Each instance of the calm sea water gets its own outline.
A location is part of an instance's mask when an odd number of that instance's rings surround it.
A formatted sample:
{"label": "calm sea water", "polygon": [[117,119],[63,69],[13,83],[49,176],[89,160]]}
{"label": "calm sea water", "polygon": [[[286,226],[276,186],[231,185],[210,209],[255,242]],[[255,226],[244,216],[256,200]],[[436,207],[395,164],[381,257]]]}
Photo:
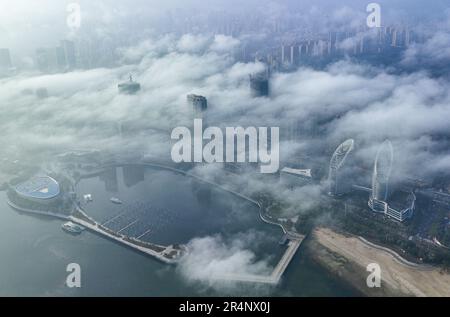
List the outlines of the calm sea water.
{"label": "calm sea water", "polygon": [[[282,283],[276,287],[246,284],[210,286],[204,283],[186,280],[176,267],[165,264],[87,231],[78,236],[69,235],[61,230],[61,221],[19,213],[11,209],[6,203],[6,194],[0,191],[0,295],[5,296],[207,296],[348,296],[357,295],[351,289],[338,282],[303,255],[300,249],[285,273]],[[131,167],[114,169],[98,176],[83,180],[77,185],[78,194],[91,193],[95,202],[86,206],[87,212],[97,220],[115,229],[125,228],[123,233],[138,236],[148,231],[143,239],[158,243],[187,243],[193,237],[203,237],[221,233],[224,238],[251,231],[257,232],[260,238],[253,251],[257,254],[257,259],[268,259],[269,264],[275,264],[285,249],[277,244],[282,235],[280,229],[258,221],[258,211],[255,206],[233,195],[181,175],[155,169]],[[70,289],[64,285],[67,275],[66,268],[69,263],[79,263],[82,270],[82,288]],[[110,197],[117,197],[123,201],[122,205],[111,204]]]}

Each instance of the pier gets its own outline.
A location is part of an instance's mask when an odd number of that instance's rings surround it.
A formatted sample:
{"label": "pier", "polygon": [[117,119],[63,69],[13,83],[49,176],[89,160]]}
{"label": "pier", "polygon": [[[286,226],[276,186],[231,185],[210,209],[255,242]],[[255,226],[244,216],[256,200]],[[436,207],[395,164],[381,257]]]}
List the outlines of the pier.
{"label": "pier", "polygon": [[[213,279],[226,281],[254,283],[277,285],[280,281],[287,268],[304,240],[306,236],[300,234],[289,230],[281,223],[269,217],[266,213],[261,203],[243,194],[225,186],[202,178],[189,172],[162,164],[146,162],[132,164],[147,167],[160,168],[184,175],[218,188],[250,202],[259,207],[259,216],[260,220],[267,224],[276,226],[280,228],[284,234],[283,238],[287,243],[287,249],[278,263],[274,268],[271,274],[267,275],[245,274],[235,273],[223,274],[213,277]],[[177,261],[168,261],[162,254],[146,249],[140,250],[157,258],[167,263]],[[117,163],[116,164],[106,165],[102,169],[113,167],[129,165]],[[90,226],[86,226],[92,230],[98,231],[98,226]],[[117,240],[123,240],[116,237],[112,236],[110,238]],[[144,232],[139,238],[140,238],[149,232]],[[106,234],[101,229],[101,234]],[[125,241],[119,241],[123,243]]]}
{"label": "pier", "polygon": [[283,275],[303,241],[307,237],[295,234],[295,236],[289,235],[288,238],[289,240],[287,249],[282,257],[270,275],[264,276],[265,275],[242,274],[227,274],[221,275],[214,277],[214,279],[228,281],[239,282],[256,283],[276,285],[279,283]]}
{"label": "pier", "polygon": [[[135,237],[124,234],[127,229],[137,223],[136,218],[119,229],[115,230],[110,229],[106,225],[122,215],[120,214],[101,223],[96,221],[87,215],[77,202],[73,201],[73,210],[71,214],[61,214],[48,211],[31,210],[20,207],[8,200],[8,204],[13,208],[23,212],[57,218],[61,220],[70,221],[102,236],[153,257],[164,263],[173,264],[177,263],[188,251],[185,245],[177,246],[163,246],[140,240],[152,230],[148,228]],[[272,284],[274,285],[278,284],[301,244],[305,238],[305,236],[289,230],[281,223],[265,214],[265,210],[259,202],[241,193],[224,186],[211,181],[206,180],[194,174],[165,165],[154,163],[138,163],[133,165],[161,168],[190,177],[207,184],[211,185],[248,201],[259,207],[259,217],[263,222],[280,227],[284,233],[283,244],[287,243],[287,249],[278,263],[274,268],[271,274],[263,275],[233,273],[220,275],[214,278],[221,280],[236,281],[254,283]],[[101,170],[110,167],[124,166],[129,164],[112,164],[104,166]],[[96,175],[101,171],[96,171],[87,175]],[[77,179],[72,181],[76,183]]]}
{"label": "pier", "polygon": [[141,241],[128,237],[117,232],[113,232],[95,221],[85,214],[84,211],[77,206],[77,212],[83,216],[81,217],[77,217],[73,215],[68,218],[71,221],[101,235],[141,252],[154,257],[162,262],[169,264],[176,264],[184,254],[185,250],[184,247],[175,250],[173,246],[162,246],[151,243]]}

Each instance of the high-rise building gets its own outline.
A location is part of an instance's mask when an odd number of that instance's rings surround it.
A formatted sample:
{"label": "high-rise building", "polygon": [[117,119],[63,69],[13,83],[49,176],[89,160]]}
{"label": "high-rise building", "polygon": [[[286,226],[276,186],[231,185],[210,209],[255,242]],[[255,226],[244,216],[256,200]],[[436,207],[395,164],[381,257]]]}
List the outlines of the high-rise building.
{"label": "high-rise building", "polygon": [[195,117],[203,117],[203,113],[207,110],[207,99],[203,96],[192,94],[188,94],[187,97],[188,104],[192,107],[193,111]]}
{"label": "high-rise building", "polygon": [[47,73],[53,73],[55,72],[73,70],[76,66],[76,59],[75,46],[73,42],[66,40],[62,40],[59,46],[55,47],[47,48],[40,48],[36,50],[36,65],[38,69],[42,72]]}
{"label": "high-rise building", "polygon": [[118,84],[118,87],[119,93],[123,94],[127,94],[132,95],[130,94],[135,94],[141,89],[141,85],[133,80],[133,78],[131,74],[129,77],[129,81],[127,82],[122,83]]}
{"label": "high-rise building", "polygon": [[4,48],[0,48],[0,70],[9,70],[11,67],[12,69],[12,65],[9,49]]}
{"label": "high-rise building", "polygon": [[288,121],[287,121],[283,130],[282,128],[282,133],[283,139],[291,141],[297,141],[303,134],[303,121],[301,120],[296,119],[292,119]]}
{"label": "high-rise building", "polygon": [[42,87],[37,89],[36,88],[35,95],[40,99],[44,99],[48,97],[49,96],[48,91],[46,88]]}
{"label": "high-rise building", "polygon": [[354,139],[349,139],[340,145],[334,152],[330,161],[328,181],[329,185],[329,194],[333,196],[338,195],[345,193],[345,188],[343,187],[342,180],[343,176],[341,170],[348,156],[354,147]]}
{"label": "high-rise building", "polygon": [[81,68],[85,69],[89,69],[95,66],[95,62],[94,49],[93,45],[91,41],[87,39],[84,39],[77,41],[77,65]]}
{"label": "high-rise building", "polygon": [[76,60],[76,53],[75,46],[74,42],[67,40],[62,40],[60,43],[60,47],[62,51],[64,58],[64,65],[66,69],[70,70],[74,69],[77,65]]}
{"label": "high-rise building", "polygon": [[377,200],[386,201],[388,197],[389,193],[389,180],[391,172],[393,159],[393,150],[391,142],[387,139],[380,147],[378,150],[375,161],[372,179],[372,199]]}
{"label": "high-rise building", "polygon": [[390,185],[390,179],[393,161],[393,150],[391,141],[387,140],[379,147],[375,160],[372,181],[372,192],[368,204],[372,211],[379,213],[382,213],[398,221],[402,222],[411,217],[414,213],[416,197],[412,191],[399,190],[395,191],[391,190]]}
{"label": "high-rise building", "polygon": [[64,49],[60,46],[59,46],[55,48],[56,52],[57,64],[57,69],[58,71],[62,71],[66,70],[67,67],[65,66],[67,65],[66,58],[64,53]]}
{"label": "high-rise building", "polygon": [[61,58],[60,52],[55,48],[40,48],[36,50],[36,64],[38,68],[41,72],[48,73],[56,72],[58,70],[58,66]]}
{"label": "high-rise building", "polygon": [[250,85],[251,91],[254,97],[265,97],[269,96],[270,91],[269,84],[269,80],[268,75],[264,74],[257,74],[253,75],[250,75]]}
{"label": "high-rise building", "polygon": [[296,52],[295,47],[293,44],[290,48],[290,64],[292,65],[296,64]]}
{"label": "high-rise building", "polygon": [[392,39],[391,46],[395,47],[400,46],[400,35],[398,30],[397,29],[393,29],[392,34]]}
{"label": "high-rise building", "polygon": [[281,62],[283,65],[286,61],[286,59],[287,49],[288,49],[286,45],[282,45],[281,48]]}

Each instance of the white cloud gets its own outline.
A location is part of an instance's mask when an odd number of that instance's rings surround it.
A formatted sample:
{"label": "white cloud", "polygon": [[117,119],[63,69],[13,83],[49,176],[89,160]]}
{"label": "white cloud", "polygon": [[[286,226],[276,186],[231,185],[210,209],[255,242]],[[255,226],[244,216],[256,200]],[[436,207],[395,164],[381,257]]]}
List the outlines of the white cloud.
{"label": "white cloud", "polygon": [[[151,37],[137,46],[124,49],[122,53],[132,64],[111,69],[101,69],[43,76],[19,76],[2,80],[0,87],[0,120],[3,130],[0,141],[5,151],[9,148],[38,151],[42,156],[48,151],[59,151],[67,148],[90,147],[125,149],[130,146],[147,154],[170,157],[170,132],[173,127],[189,124],[191,110],[186,103],[186,95],[191,92],[205,95],[209,100],[208,117],[210,122],[232,126],[278,126],[284,131],[291,129],[293,123],[306,131],[295,141],[282,140],[283,158],[295,163],[302,155],[316,156],[326,161],[330,151],[341,141],[350,137],[357,139],[358,146],[354,153],[371,149],[386,137],[392,139],[397,151],[409,160],[400,160],[404,172],[436,173],[448,157],[448,143],[445,138],[434,139],[436,135],[445,136],[449,134],[448,119],[450,112],[449,81],[431,78],[425,73],[399,75],[386,73],[383,69],[342,61],[322,70],[303,68],[291,73],[274,75],[271,79],[272,96],[268,98],[252,98],[249,89],[248,75],[261,70],[263,66],[257,63],[235,63],[229,53],[210,51],[212,37],[191,35],[180,38],[171,35]],[[134,96],[118,95],[117,84],[127,79],[129,72],[141,83],[142,91]],[[118,136],[118,124],[121,120],[137,127],[159,128],[160,134],[136,131],[123,139]],[[40,100],[33,93],[40,87],[48,88],[49,98]],[[287,192],[286,197],[305,196],[317,189],[309,187],[307,194]],[[423,145],[424,136],[432,140],[432,147]],[[361,155],[369,166],[373,158],[369,155]],[[425,159],[437,164],[423,164]]]}
{"label": "white cloud", "polygon": [[178,50],[182,52],[195,53],[200,53],[206,50],[210,41],[211,40],[209,36],[203,35],[186,34],[182,36],[177,45]]}
{"label": "white cloud", "polygon": [[218,34],[220,35],[215,35],[214,40],[210,48],[211,50],[219,52],[230,52],[234,50],[237,46],[239,46],[240,42],[238,39],[232,38],[234,37]]}
{"label": "white cloud", "polygon": [[188,244],[189,252],[181,261],[178,268],[180,273],[189,281],[201,281],[206,282],[212,285],[223,283],[223,279],[227,276],[232,275],[236,276],[255,275],[267,275],[271,273],[272,269],[265,260],[257,260],[255,253],[255,246],[260,238],[256,232],[251,231],[226,239],[219,235],[211,237],[195,238]]}

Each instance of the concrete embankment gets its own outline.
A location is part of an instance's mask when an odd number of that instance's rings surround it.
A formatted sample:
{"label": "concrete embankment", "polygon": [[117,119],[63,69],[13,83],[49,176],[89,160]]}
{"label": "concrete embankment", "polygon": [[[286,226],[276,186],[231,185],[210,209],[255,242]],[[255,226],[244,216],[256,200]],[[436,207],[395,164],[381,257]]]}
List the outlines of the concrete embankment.
{"label": "concrete embankment", "polygon": [[69,220],[69,216],[52,212],[50,211],[43,211],[27,209],[22,207],[18,206],[9,200],[7,200],[8,205],[12,208],[18,211],[31,214],[42,216],[51,217],[56,218],[62,220]]}
{"label": "concrete embankment", "polygon": [[[431,296],[450,296],[450,274],[444,272],[440,269],[411,263],[404,259],[393,251],[368,242],[359,237],[343,235],[328,228],[319,228],[314,231],[305,245],[305,250],[312,259],[334,275],[350,284],[363,294],[370,296],[416,296],[420,297]],[[370,272],[367,271],[367,266],[372,263],[377,263],[381,269],[381,288],[369,288],[366,282]]]}
{"label": "concrete embankment", "polygon": [[33,210],[21,207],[15,204],[9,200],[7,200],[8,205],[12,208],[21,212],[22,212],[39,216],[43,216],[57,219],[67,221],[69,220],[84,227],[105,237],[125,245],[131,248],[146,254],[152,256],[161,261],[168,264],[172,264],[178,261],[174,259],[170,259],[163,254],[165,250],[171,249],[168,247],[163,247],[157,246],[164,250],[160,252],[155,251],[148,247],[141,246],[135,243],[128,241],[123,237],[114,236],[106,231],[101,229],[98,224],[94,223],[90,223],[79,218],[72,216],[60,214],[48,211]]}
{"label": "concrete embankment", "polygon": [[152,256],[160,261],[168,264],[172,264],[177,262],[176,260],[172,260],[166,257],[160,252],[155,251],[147,247],[140,246],[134,243],[128,241],[122,237],[119,237],[99,228],[98,224],[92,224],[88,222],[78,218],[72,216],[68,218],[73,222],[101,235],[117,242],[125,245],[131,248],[146,254]]}

